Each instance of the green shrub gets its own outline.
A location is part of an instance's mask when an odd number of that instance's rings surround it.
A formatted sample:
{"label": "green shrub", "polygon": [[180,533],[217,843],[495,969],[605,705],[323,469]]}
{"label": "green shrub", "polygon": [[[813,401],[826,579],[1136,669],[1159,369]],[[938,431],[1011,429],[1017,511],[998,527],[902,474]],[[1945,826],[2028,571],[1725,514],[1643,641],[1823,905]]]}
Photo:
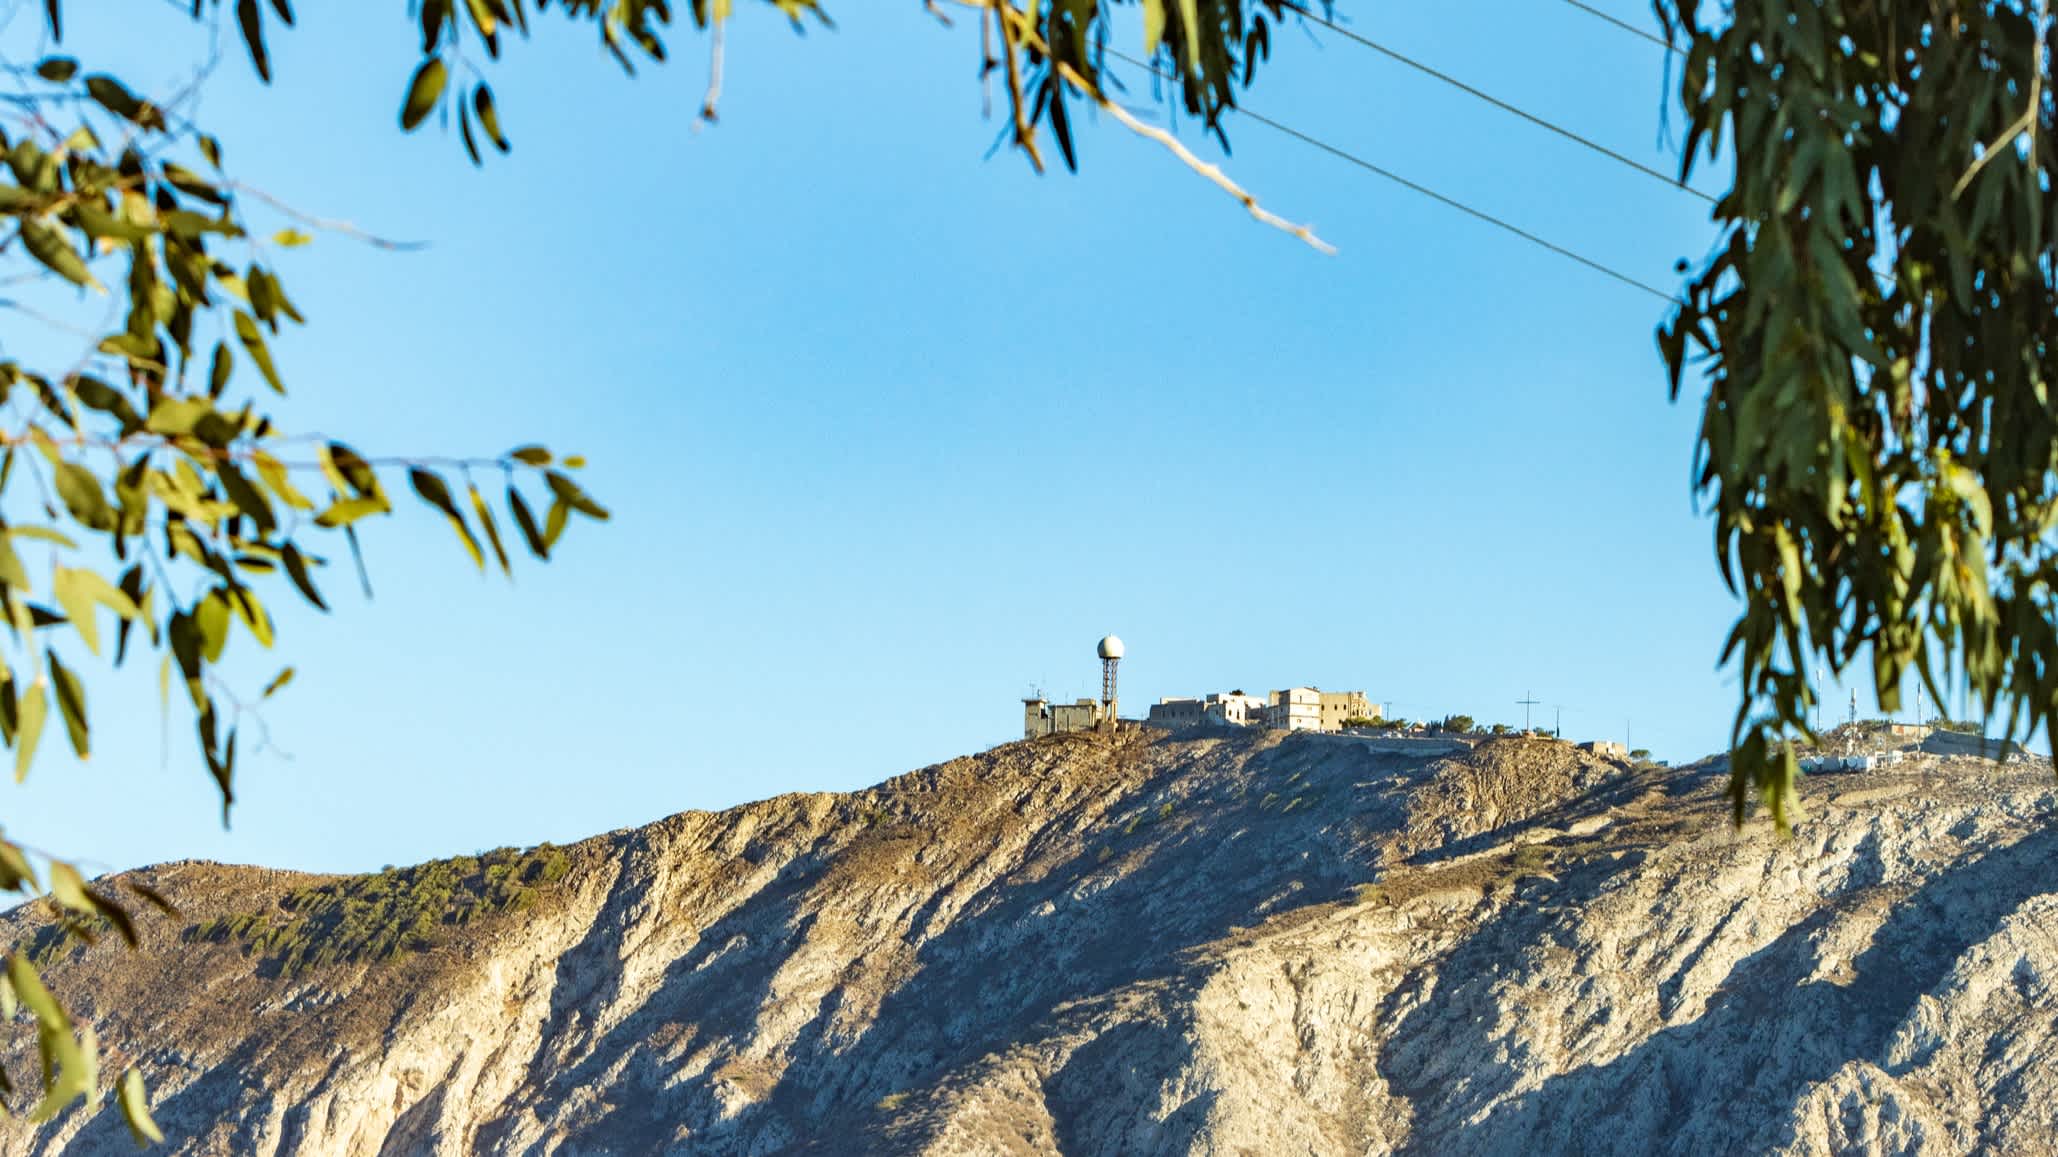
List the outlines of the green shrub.
{"label": "green shrub", "polygon": [[295,976],[311,968],[354,962],[391,960],[435,946],[446,926],[462,926],[494,913],[527,910],[539,900],[539,888],[557,884],[569,873],[570,861],[562,850],[545,845],[528,852],[508,848],[297,889],[281,897],[273,911],[225,916],[187,927],[182,935],[187,942],[238,944],[281,976]]}

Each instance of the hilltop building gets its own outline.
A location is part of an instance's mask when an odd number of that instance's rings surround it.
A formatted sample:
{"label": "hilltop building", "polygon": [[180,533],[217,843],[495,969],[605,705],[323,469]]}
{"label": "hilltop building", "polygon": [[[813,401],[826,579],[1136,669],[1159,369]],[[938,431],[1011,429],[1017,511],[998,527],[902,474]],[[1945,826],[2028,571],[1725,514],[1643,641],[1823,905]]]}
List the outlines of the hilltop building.
{"label": "hilltop building", "polygon": [[1206,725],[1251,726],[1293,731],[1341,731],[1346,719],[1376,717],[1382,706],[1369,700],[1363,691],[1325,692],[1307,686],[1272,691],[1262,699],[1239,691],[1209,694],[1203,698],[1166,697],[1149,709],[1147,723],[1169,729]]}
{"label": "hilltop building", "polygon": [[1383,705],[1372,703],[1363,691],[1318,692],[1320,712],[1320,731],[1341,731],[1345,722],[1351,719],[1369,719],[1377,717],[1382,713]]}
{"label": "hilltop building", "polygon": [[1056,704],[1040,697],[1024,698],[1024,738],[1037,738],[1053,734],[1096,730],[1104,717],[1101,703],[1090,698],[1082,698],[1071,704]]}
{"label": "hilltop building", "polygon": [[1295,687],[1271,692],[1264,716],[1265,725],[1271,729],[1293,731],[1323,731],[1321,693],[1314,688]]}
{"label": "hilltop building", "polygon": [[1149,709],[1147,721],[1153,725],[1173,729],[1211,724],[1217,725],[1248,726],[1259,723],[1267,705],[1266,700],[1236,691],[1228,693],[1211,693],[1204,698],[1176,697],[1163,698]]}

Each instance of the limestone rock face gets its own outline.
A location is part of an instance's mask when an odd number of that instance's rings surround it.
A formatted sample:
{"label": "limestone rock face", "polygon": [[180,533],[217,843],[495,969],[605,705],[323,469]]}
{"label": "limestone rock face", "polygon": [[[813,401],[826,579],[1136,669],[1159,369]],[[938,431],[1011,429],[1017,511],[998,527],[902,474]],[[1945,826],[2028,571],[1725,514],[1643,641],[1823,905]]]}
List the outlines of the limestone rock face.
{"label": "limestone rock face", "polygon": [[[536,883],[526,905],[444,923],[397,954],[287,969],[276,947],[204,927],[290,919],[309,889],[354,881],[186,862],[139,873],[182,905],[182,916],[145,919],[143,947],[53,951],[50,983],[97,1027],[113,1064],[142,1068],[173,1154],[1046,1154],[2026,1153],[2058,1151],[2058,845],[2051,769],[1946,761],[1815,778],[1793,839],[1731,828],[1720,769],[1631,767],[1542,739],[1507,739],[1432,760],[1382,752],[1342,736],[1123,732],[1015,743],[845,795],[784,796],[717,814],[689,813],[564,849],[563,877]],[[42,1124],[0,1119],[0,1154],[135,1152],[116,1111],[107,1107]],[[0,1057],[19,1082],[34,1062],[18,1029]],[[21,910],[6,933],[31,936],[42,916]]]}

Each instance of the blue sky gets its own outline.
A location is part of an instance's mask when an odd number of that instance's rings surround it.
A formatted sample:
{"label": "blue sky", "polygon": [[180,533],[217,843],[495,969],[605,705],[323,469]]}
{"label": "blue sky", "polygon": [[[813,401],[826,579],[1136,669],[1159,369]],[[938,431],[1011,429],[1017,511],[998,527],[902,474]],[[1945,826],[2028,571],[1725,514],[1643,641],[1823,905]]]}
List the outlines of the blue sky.
{"label": "blue sky", "polygon": [[[310,326],[277,347],[294,392],[281,416],[383,453],[492,453],[533,438],[586,454],[611,525],[575,524],[559,560],[506,581],[477,575],[437,519],[412,511],[367,535],[376,599],[334,576],[335,615],[282,610],[280,654],[239,659],[253,689],[285,660],[301,674],[265,716],[280,754],[245,758],[233,828],[226,831],[180,712],[165,744],[150,665],[93,683],[101,749],[84,768],[47,752],[10,810],[9,835],[107,867],[191,856],[340,871],[595,832],[790,791],[845,789],[1012,738],[1030,685],[1067,697],[1094,689],[1093,641],[1112,630],[1129,641],[1123,695],[1132,712],[1161,695],[1306,683],[1366,690],[1409,717],[1456,711],[1518,723],[1529,691],[1576,737],[1624,737],[1678,760],[1720,747],[1735,703],[1715,660],[1733,610],[1688,490],[1695,407],[1668,404],[1652,337],[1662,303],[1250,124],[1234,124],[1230,171],[1282,215],[1312,222],[1341,252],[1325,258],[1252,220],[1154,146],[1106,120],[1081,132],[1084,172],[1035,177],[980,115],[976,28],[945,29],[906,2],[835,5],[838,31],[795,36],[771,13],[739,5],[718,126],[696,129],[705,43],[675,34],[674,64],[625,80],[587,33],[550,20],[493,75],[515,153],[475,172],[449,134],[400,135],[394,119],[416,46],[400,5],[300,6],[301,28],[273,38],[278,84],[261,90],[233,41],[203,105],[240,176],[297,206],[432,246],[398,255],[327,235],[281,262]],[[1657,285],[1709,243],[1705,206],[1335,38],[1285,31],[1250,105]],[[1566,5],[1405,3],[1341,5],[1355,28],[1662,168],[1663,53]],[[176,15],[122,6],[124,27],[75,3],[66,48],[143,84],[174,79],[162,46],[203,44]]]}

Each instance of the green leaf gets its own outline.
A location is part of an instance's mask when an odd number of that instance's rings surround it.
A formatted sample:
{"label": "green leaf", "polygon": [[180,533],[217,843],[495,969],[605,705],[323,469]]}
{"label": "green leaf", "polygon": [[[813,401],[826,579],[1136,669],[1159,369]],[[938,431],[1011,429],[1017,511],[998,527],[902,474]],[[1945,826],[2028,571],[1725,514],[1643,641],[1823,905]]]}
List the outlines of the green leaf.
{"label": "green leaf", "polygon": [[1166,22],[1166,14],[1163,0],[1144,0],[1144,54],[1147,58],[1155,55],[1162,42],[1163,33]]}
{"label": "green leaf", "polygon": [[509,452],[508,457],[523,464],[535,467],[546,467],[552,463],[552,456],[548,450],[538,445],[524,445]]}
{"label": "green leaf", "polygon": [[36,525],[19,525],[7,529],[7,534],[15,538],[45,542],[68,549],[77,549],[78,544],[72,538],[48,527]]}
{"label": "green leaf", "polygon": [[90,740],[84,690],[76,674],[63,664],[55,652],[45,652],[60,712],[66,725],[70,742],[79,759],[83,761],[90,758]]}
{"label": "green leaf", "polygon": [[156,889],[132,877],[123,879],[124,886],[135,892],[154,907],[164,914],[175,917],[180,916],[180,909]]}
{"label": "green leaf", "polygon": [[504,154],[510,152],[511,146],[501,130],[497,115],[497,110],[489,87],[482,82],[474,90],[474,107],[481,125],[497,148]]}
{"label": "green leaf", "polygon": [[114,514],[95,475],[88,469],[76,463],[61,460],[53,464],[54,484],[59,497],[73,517],[83,525],[95,530],[109,530],[114,526]]}
{"label": "green leaf", "polygon": [[121,1111],[134,1139],[139,1146],[164,1142],[165,1136],[150,1115],[143,1078],[138,1070],[131,1068],[125,1072],[119,1084],[118,1100]]}
{"label": "green leaf", "polygon": [[312,237],[304,232],[292,229],[286,229],[280,231],[273,236],[273,243],[283,248],[294,248],[307,245],[312,241]]}
{"label": "green leaf", "polygon": [[13,533],[0,533],[0,585],[24,591],[29,589],[30,584],[27,572],[12,544]]}
{"label": "green leaf", "polygon": [[528,547],[536,558],[547,560],[549,555],[549,546],[537,524],[529,506],[519,491],[510,485],[507,496],[512,515]]}
{"label": "green leaf", "polygon": [[329,610],[312,581],[306,560],[295,544],[288,542],[282,547],[281,556],[284,567],[291,581],[305,599],[316,608],[325,611]]}
{"label": "green leaf", "polygon": [[38,76],[47,81],[60,84],[70,81],[77,72],[79,66],[77,60],[69,57],[53,56],[45,58],[37,64],[35,70]]}
{"label": "green leaf", "polygon": [[53,593],[80,637],[96,656],[100,653],[96,613],[99,606],[105,606],[121,617],[132,621],[141,618],[141,612],[133,600],[95,570],[59,566],[55,570]]}
{"label": "green leaf", "polygon": [[91,888],[84,888],[86,897],[97,914],[115,927],[118,933],[131,949],[140,944],[134,923],[128,912],[109,895]]}
{"label": "green leaf", "polygon": [[287,666],[280,671],[262,691],[259,699],[268,699],[289,684],[295,675],[295,669],[291,666]]}
{"label": "green leaf", "polygon": [[391,505],[382,497],[374,496],[338,500],[316,517],[315,522],[321,527],[330,529],[347,527],[361,518],[389,511]]}
{"label": "green leaf", "polygon": [[251,456],[265,485],[282,500],[295,509],[305,511],[314,509],[314,503],[296,488],[291,479],[290,472],[284,464],[267,452],[257,451]]}
{"label": "green leaf", "polygon": [[22,240],[32,256],[45,266],[75,284],[96,289],[104,288],[89,272],[83,260],[61,231],[40,217],[25,217],[20,220],[19,229]]}
{"label": "green leaf", "polygon": [[256,322],[249,314],[239,310],[235,314],[235,325],[237,336],[264,378],[274,391],[282,395],[285,391],[272,360],[270,353]]}
{"label": "green leaf", "polygon": [[268,613],[252,591],[246,588],[231,588],[231,596],[238,614],[259,644],[268,649],[274,644],[273,628]]}
{"label": "green leaf", "polygon": [[71,1023],[64,1011],[41,981],[33,967],[21,952],[10,952],[7,959],[7,974],[14,995],[42,1024],[69,1030]]}
{"label": "green leaf", "polygon": [[442,93],[447,79],[447,69],[440,57],[431,57],[420,65],[413,78],[400,115],[400,123],[404,131],[412,131],[425,119]]}
{"label": "green leaf", "polygon": [[57,902],[70,909],[88,915],[94,914],[94,907],[88,899],[83,879],[74,866],[66,862],[53,860],[50,864],[50,894]]}
{"label": "green leaf", "polygon": [[255,68],[262,81],[268,84],[271,78],[269,62],[263,35],[262,17],[256,0],[238,0],[237,13],[240,29]]}
{"label": "green leaf", "polygon": [[511,574],[511,567],[491,512],[476,485],[469,485],[469,494],[475,516],[485,533],[492,552],[504,574]]}
{"label": "green leaf", "polygon": [[164,114],[150,103],[139,99],[115,78],[102,74],[96,74],[85,81],[87,91],[94,101],[116,115],[145,128],[160,129],[165,126]]}
{"label": "green leaf", "polygon": [[258,488],[228,459],[222,458],[214,461],[214,469],[225,494],[238,510],[253,521],[261,534],[268,535],[277,527],[276,517],[269,502]]}
{"label": "green leaf", "polygon": [[218,341],[214,348],[210,370],[209,397],[219,397],[230,380],[233,370],[233,356],[224,342]]}
{"label": "green leaf", "polygon": [[47,704],[43,680],[39,679],[30,685],[26,693],[21,697],[18,708],[18,720],[14,745],[16,760],[15,770],[17,783],[24,782],[36,751],[47,712]]}
{"label": "green leaf", "polygon": [[444,513],[467,549],[477,567],[484,569],[484,556],[476,539],[460,513],[448,488],[441,478],[429,471],[416,468],[409,471],[410,483],[424,502]]}
{"label": "green leaf", "polygon": [[570,510],[569,505],[562,497],[554,498],[547,513],[543,537],[546,547],[554,547],[561,536],[567,524]]}
{"label": "green leaf", "polygon": [[546,472],[546,482],[558,499],[573,509],[597,521],[607,521],[610,517],[609,512],[589,498],[568,476],[554,471]]}
{"label": "green leaf", "polygon": [[90,408],[115,418],[127,432],[143,425],[143,420],[125,395],[108,384],[90,376],[78,375],[69,382],[73,392],[80,402]]}
{"label": "green leaf", "polygon": [[192,622],[197,629],[201,655],[209,665],[218,662],[225,649],[228,637],[229,617],[228,598],[219,587],[209,592],[193,609]]}

